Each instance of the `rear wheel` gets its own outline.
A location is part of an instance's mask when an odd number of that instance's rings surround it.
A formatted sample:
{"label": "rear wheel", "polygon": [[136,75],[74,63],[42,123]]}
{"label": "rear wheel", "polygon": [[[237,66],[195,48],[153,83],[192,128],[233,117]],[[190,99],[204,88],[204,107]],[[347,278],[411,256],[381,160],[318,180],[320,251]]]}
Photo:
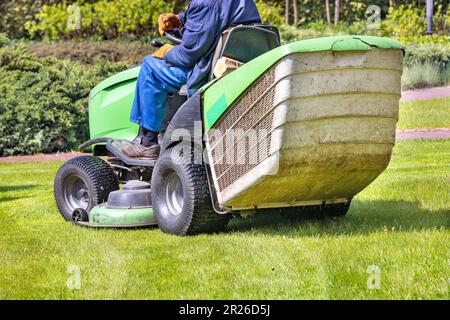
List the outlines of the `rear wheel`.
{"label": "rear wheel", "polygon": [[99,158],[90,156],[82,156],[70,160],[63,165],[58,172],[55,178],[54,185],[54,196],[59,210],[63,218],[68,221],[72,221],[74,211],[78,209],[82,209],[87,212],[97,205],[107,201],[110,192],[114,191],[119,189],[119,182],[111,167],[104,161]]}
{"label": "rear wheel", "polygon": [[154,169],[152,179],[152,202],[156,219],[161,230],[164,232],[181,236],[202,233],[211,233],[223,231],[227,226],[229,219],[229,215],[220,215],[214,212],[211,202],[207,177],[205,168],[203,164],[196,164],[191,161],[192,155],[182,148],[175,147],[175,148],[167,150],[161,155]]}

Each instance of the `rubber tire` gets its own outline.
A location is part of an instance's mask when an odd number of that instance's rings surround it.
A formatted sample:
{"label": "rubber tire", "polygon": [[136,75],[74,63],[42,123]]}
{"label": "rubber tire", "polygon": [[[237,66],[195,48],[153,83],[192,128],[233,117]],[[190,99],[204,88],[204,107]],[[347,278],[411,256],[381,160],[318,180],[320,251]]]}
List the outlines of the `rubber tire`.
{"label": "rubber tire", "polygon": [[[231,217],[227,214],[218,214],[213,210],[210,195],[206,170],[203,164],[194,164],[192,160],[192,154],[186,155],[176,147],[167,150],[161,155],[157,162],[152,175],[152,201],[155,217],[161,230],[166,233],[181,236],[192,235],[204,233],[217,233],[225,230]],[[182,187],[184,200],[182,209],[180,215],[174,215],[169,212],[167,206],[164,186],[166,177],[173,172],[179,177]],[[172,159],[172,154],[176,160]]]}
{"label": "rubber tire", "polygon": [[98,157],[88,156],[80,156],[67,161],[59,170],[56,175],[54,182],[54,196],[58,209],[62,216],[67,221],[72,221],[73,210],[68,205],[65,200],[64,193],[64,181],[71,176],[74,175],[81,177],[87,185],[89,196],[89,204],[87,208],[83,208],[88,212],[94,207],[107,201],[110,192],[115,191],[119,189],[119,182],[117,177],[111,167],[104,161]]}
{"label": "rubber tire", "polygon": [[321,216],[327,218],[340,218],[346,216],[350,208],[351,204],[351,199],[349,202],[345,203],[333,204],[322,206],[321,211]]}

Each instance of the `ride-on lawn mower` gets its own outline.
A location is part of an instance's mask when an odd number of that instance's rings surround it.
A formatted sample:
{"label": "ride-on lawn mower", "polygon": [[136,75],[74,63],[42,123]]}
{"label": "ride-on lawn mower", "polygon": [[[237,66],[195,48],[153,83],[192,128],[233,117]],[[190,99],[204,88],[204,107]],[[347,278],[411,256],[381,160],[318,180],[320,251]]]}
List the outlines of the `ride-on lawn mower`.
{"label": "ride-on lawn mower", "polygon": [[[231,214],[258,211],[294,212],[300,215],[310,208],[321,216],[344,216],[348,211],[352,198],[370,184],[388,166],[394,145],[400,93],[403,53],[402,46],[396,41],[384,38],[363,36],[339,36],[300,41],[281,46],[278,29],[265,25],[241,25],[225,30],[217,46],[209,82],[188,100],[185,89],[169,97],[165,122],[160,136],[161,152],[158,160],[132,159],[121,152],[121,144],[141,138],[142,132],[129,119],[139,67],[118,74],[100,83],[90,94],[89,116],[91,140],[83,144],[79,149],[92,151],[92,156],[84,156],[73,159],[64,164],[55,177],[55,196],[58,207],[64,218],[77,224],[92,227],[137,227],[157,224],[164,232],[181,235],[220,231],[225,229]],[[165,35],[175,45],[181,42],[181,33],[172,32]],[[163,45],[155,40],[154,46]]]}

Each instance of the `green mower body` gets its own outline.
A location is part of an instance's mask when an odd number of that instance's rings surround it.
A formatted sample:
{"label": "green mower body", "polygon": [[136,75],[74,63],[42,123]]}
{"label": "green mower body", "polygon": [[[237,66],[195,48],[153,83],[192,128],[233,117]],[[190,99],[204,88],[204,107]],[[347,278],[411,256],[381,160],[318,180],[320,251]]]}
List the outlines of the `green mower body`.
{"label": "green mower body", "polygon": [[[163,138],[161,155],[159,161],[144,163],[122,157],[111,142],[115,140],[135,140],[139,135],[139,127],[129,121],[139,67],[122,72],[102,82],[91,91],[89,103],[89,123],[93,156],[109,156],[108,161],[119,183],[135,180],[151,181],[153,209],[120,211],[106,207],[106,198],[98,199],[89,208],[89,224],[93,226],[128,225],[132,226],[158,224],[163,231],[180,235],[218,230],[225,225],[231,212],[295,209],[301,214],[301,208],[312,207],[332,215],[343,215],[347,212],[351,199],[382,173],[389,163],[395,138],[402,69],[403,49],[399,43],[391,39],[363,36],[339,36],[301,41],[274,48],[244,63],[241,67],[219,78],[213,78],[191,98],[183,98],[170,118]],[[175,129],[183,129],[193,135],[189,143],[203,151],[203,164],[178,167],[172,163],[168,153],[174,154],[175,147],[186,142],[174,138]],[[188,226],[181,224],[176,208],[184,212],[189,193],[201,196],[202,209],[194,209],[197,202],[193,201]],[[239,60],[224,48],[217,56],[226,56]],[[226,145],[226,137],[233,132],[234,145]],[[178,157],[187,157],[184,151],[176,151]],[[200,133],[194,123],[201,123]]]}
{"label": "green mower body", "polygon": [[105,80],[95,87],[90,93],[89,106],[89,126],[91,139],[106,137],[117,139],[133,140],[137,135],[139,130],[138,126],[130,121],[130,117],[131,109],[135,94],[137,78],[141,67],[137,67],[117,74]]}

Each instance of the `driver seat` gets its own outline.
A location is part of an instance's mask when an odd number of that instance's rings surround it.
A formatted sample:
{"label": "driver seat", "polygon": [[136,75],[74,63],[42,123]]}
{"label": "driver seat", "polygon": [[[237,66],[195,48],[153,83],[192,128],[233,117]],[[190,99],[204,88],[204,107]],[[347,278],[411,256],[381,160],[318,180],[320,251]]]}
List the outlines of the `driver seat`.
{"label": "driver seat", "polygon": [[208,81],[215,79],[214,70],[219,60],[224,57],[238,62],[244,64],[273,49],[280,46],[280,37],[278,29],[273,26],[261,24],[253,24],[249,25],[239,25],[230,27],[223,32],[216,47],[213,59],[211,70]]}

